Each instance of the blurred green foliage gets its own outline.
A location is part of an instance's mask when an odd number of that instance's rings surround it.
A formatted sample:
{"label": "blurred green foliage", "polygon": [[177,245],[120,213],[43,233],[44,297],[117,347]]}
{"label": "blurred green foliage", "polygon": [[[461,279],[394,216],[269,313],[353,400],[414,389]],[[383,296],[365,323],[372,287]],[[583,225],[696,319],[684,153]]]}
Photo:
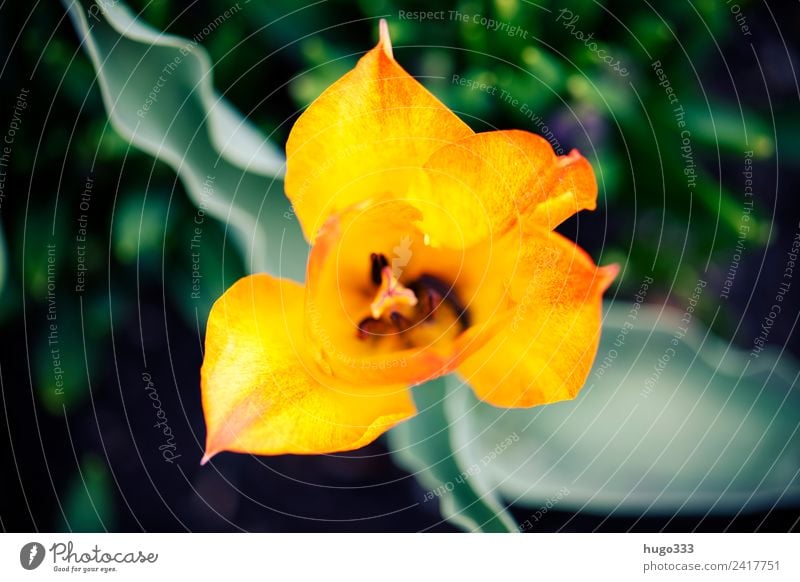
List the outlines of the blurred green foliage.
{"label": "blurred green foliage", "polygon": [[63,496],[62,519],[58,529],[63,531],[80,532],[101,532],[114,530],[114,503],[112,478],[102,459],[93,455],[86,455],[81,461],[79,470],[73,475]]}
{"label": "blurred green foliage", "polygon": [[[620,262],[625,268],[618,284],[622,298],[633,295],[646,275],[655,279],[652,301],[670,301],[681,307],[708,262],[711,272],[724,272],[737,242],[743,204],[741,170],[745,151],[753,150],[756,163],[771,159],[781,142],[800,141],[800,113],[780,101],[765,106],[761,94],[729,81],[738,64],[733,56],[722,62],[719,47],[748,56],[726,3],[715,0],[652,5],[626,2],[487,0],[432,2],[419,0],[333,1],[302,4],[292,0],[249,2],[200,41],[212,56],[216,88],[278,144],[283,145],[297,113],[352,66],[376,41],[378,17],[388,18],[398,61],[476,130],[496,128],[551,129],[566,152],[576,146],[593,164],[601,187],[598,212],[582,215],[565,226],[601,263]],[[203,268],[213,274],[199,301],[190,300],[192,221],[196,211],[169,167],[132,148],[109,127],[92,68],[70,25],[57,10],[35,12],[22,37],[20,58],[34,75],[36,113],[44,120],[38,130],[20,133],[14,155],[18,183],[35,174],[28,200],[3,213],[8,263],[0,262],[11,282],[2,289],[0,323],[19,317],[23,289],[31,317],[41,324],[47,308],[47,244],[57,245],[61,360],[69,373],[63,391],[55,391],[51,352],[43,331],[35,339],[33,378],[39,403],[54,416],[88,405],[89,389],[107,389],[96,382],[106,368],[97,354],[120,329],[136,329],[141,293],[165,286],[164,309],[181,313],[187,325],[201,333],[210,306],[223,289],[247,271],[224,224],[210,219],[205,222]],[[65,520],[73,530],[98,530],[108,518],[108,475],[101,459],[87,456],[68,491]],[[163,0],[129,0],[129,4],[149,25],[191,39],[236,3],[224,0],[192,4]],[[88,176],[95,176],[88,228],[86,292],[73,294],[78,199]],[[674,108],[652,68],[659,61],[685,113],[697,178],[689,189]],[[767,208],[757,208],[746,239],[748,251],[768,245],[772,222]],[[573,34],[576,29],[589,35],[630,72],[623,77]],[[475,15],[520,28],[525,37],[506,34],[475,21]],[[410,20],[400,12],[444,10],[444,20]],[[713,321],[715,330],[729,334],[739,315],[724,313]],[[699,318],[712,321],[713,302],[699,304]],[[559,13],[565,8],[578,19],[571,30]],[[470,87],[454,82],[454,75],[470,81]],[[468,18],[454,20],[448,11],[457,11]],[[496,91],[473,89],[482,83]]]}

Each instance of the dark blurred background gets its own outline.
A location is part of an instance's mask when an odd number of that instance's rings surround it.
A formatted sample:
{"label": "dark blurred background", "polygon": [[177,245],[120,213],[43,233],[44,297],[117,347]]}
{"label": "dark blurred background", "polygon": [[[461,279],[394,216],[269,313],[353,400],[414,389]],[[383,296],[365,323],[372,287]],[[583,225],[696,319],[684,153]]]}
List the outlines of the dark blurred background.
{"label": "dark blurred background", "polygon": [[[221,223],[206,221],[203,260],[224,263],[225,281],[204,287],[202,302],[186,302],[192,266],[188,244],[196,211],[172,170],[130,146],[109,127],[92,66],[64,9],[57,2],[0,4],[0,133],[10,128],[21,90],[27,95],[10,152],[0,214],[7,250],[7,279],[0,295],[0,529],[7,531],[238,531],[452,531],[412,477],[394,466],[383,439],[357,453],[331,456],[258,458],[222,453],[209,467],[200,468],[204,432],[198,383],[207,308],[225,286],[246,272]],[[593,163],[601,183],[598,212],[581,214],[560,228],[602,263],[620,262],[626,269],[614,292],[616,299],[631,299],[645,275],[656,280],[648,301],[683,308],[698,278],[704,278],[718,298],[734,255],[742,259],[728,299],[700,303],[698,316],[717,333],[748,351],[773,300],[800,217],[800,92],[796,75],[798,3],[704,0],[667,3],[570,1],[529,3],[515,0],[434,2],[394,0],[304,3],[254,0],[201,41],[214,62],[214,85],[281,147],[297,114],[376,42],[378,16],[388,18],[398,61],[476,129],[519,128],[541,133],[545,124],[566,151],[576,146]],[[537,531],[786,530],[796,528],[797,512],[775,511],[737,517],[628,519],[550,511],[537,526]],[[190,39],[232,5],[228,0],[193,2],[128,0],[127,4],[152,26]],[[526,38],[455,19],[415,21],[399,14],[419,10],[453,10],[519,26]],[[692,176],[686,175],[677,120],[652,63],[658,60],[680,100],[692,138]],[[147,370],[175,436],[175,461],[166,463],[158,449],[162,439],[142,375]],[[55,373],[49,334],[48,265],[57,290],[60,378]],[[740,238],[746,151],[752,151],[754,202],[749,232]],[[800,355],[791,316],[777,319],[768,341]],[[86,227],[85,291],[75,293],[75,236]],[[595,40],[626,67],[626,76],[600,60],[574,31],[593,32]],[[453,82],[453,74],[507,90],[519,103]],[[49,264],[47,244],[70,250]],[[798,290],[790,290],[785,306],[795,314]],[[91,191],[88,211],[79,206],[87,188]]]}

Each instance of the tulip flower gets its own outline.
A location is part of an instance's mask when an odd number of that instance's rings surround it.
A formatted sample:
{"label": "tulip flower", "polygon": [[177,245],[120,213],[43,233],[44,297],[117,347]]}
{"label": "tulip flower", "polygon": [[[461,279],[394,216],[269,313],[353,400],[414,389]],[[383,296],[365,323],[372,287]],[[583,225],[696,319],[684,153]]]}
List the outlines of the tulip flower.
{"label": "tulip flower", "polygon": [[617,266],[597,267],[582,249],[552,229],[576,212],[596,207],[597,185],[590,163],[575,150],[559,157],[544,138],[522,130],[474,132],[395,61],[386,23],[381,21],[379,43],[303,112],[288,136],[285,190],[311,248],[304,285],[269,274],[250,275],[236,282],[213,306],[208,321],[201,378],[207,434],[205,461],[221,450],[266,455],[327,453],[359,449],[416,412],[410,388],[451,372],[461,374],[481,400],[499,407],[530,407],[575,397],[589,373],[599,342],[602,294],[617,274]]}

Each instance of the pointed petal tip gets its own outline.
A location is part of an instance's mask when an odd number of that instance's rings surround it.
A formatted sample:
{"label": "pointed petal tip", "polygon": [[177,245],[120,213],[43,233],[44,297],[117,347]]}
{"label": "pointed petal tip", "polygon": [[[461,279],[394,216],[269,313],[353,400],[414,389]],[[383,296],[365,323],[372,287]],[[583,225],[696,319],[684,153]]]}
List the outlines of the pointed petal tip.
{"label": "pointed petal tip", "polygon": [[613,264],[607,265],[600,268],[601,273],[600,278],[600,287],[603,292],[609,288],[616,278],[620,271],[620,265],[614,262]]}
{"label": "pointed petal tip", "polygon": [[209,461],[224,449],[216,448],[207,445],[200,463],[201,467],[202,466],[206,465]]}
{"label": "pointed petal tip", "polygon": [[387,20],[382,18],[379,23],[379,31],[380,37],[379,44],[385,53],[388,57],[393,58],[393,52],[391,40]]}
{"label": "pointed petal tip", "polygon": [[568,154],[559,156],[557,162],[558,166],[562,168],[582,159],[583,157],[579,150],[573,147]]}

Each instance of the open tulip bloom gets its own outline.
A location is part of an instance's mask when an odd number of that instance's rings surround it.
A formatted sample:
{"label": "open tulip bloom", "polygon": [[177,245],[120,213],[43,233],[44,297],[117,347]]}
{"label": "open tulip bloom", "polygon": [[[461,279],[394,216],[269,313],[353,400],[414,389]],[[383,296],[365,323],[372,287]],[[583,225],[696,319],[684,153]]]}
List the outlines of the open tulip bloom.
{"label": "open tulip bloom", "polygon": [[305,285],[263,273],[239,279],[215,304],[209,316],[201,378],[207,434],[205,461],[221,450],[265,455],[330,453],[360,448],[416,412],[410,387],[452,372],[460,374],[481,400],[498,407],[530,407],[575,397],[589,373],[599,342],[602,295],[618,271],[616,266],[596,267],[588,254],[552,229],[576,212],[596,207],[597,185],[590,163],[575,150],[558,157],[545,139],[521,130],[474,132],[395,62],[386,22],[381,22],[379,43],[354,68],[325,91],[297,120],[288,138],[285,189],[311,248]]}

